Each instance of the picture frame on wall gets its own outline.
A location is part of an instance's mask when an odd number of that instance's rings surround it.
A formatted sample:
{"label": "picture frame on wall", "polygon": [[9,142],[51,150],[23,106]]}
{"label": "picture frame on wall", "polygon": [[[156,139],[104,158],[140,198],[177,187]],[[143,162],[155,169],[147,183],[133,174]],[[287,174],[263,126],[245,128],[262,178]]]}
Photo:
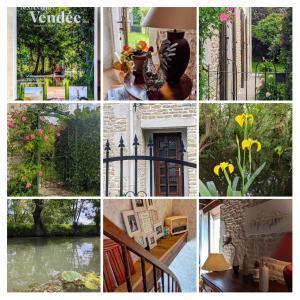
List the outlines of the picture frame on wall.
{"label": "picture frame on wall", "polygon": [[143,211],[138,213],[141,229],[142,232],[146,235],[147,235],[153,232],[153,227],[151,213],[150,211]]}
{"label": "picture frame on wall", "polygon": [[145,199],[132,199],[132,203],[133,209],[135,212],[139,212],[147,210],[146,202]]}
{"label": "picture frame on wall", "polygon": [[147,242],[146,237],[142,232],[140,233],[138,233],[134,234],[134,239],[138,244],[144,248],[148,247],[147,246]]}
{"label": "picture frame on wall", "polygon": [[151,249],[155,247],[156,245],[157,247],[156,233],[154,232],[152,233],[148,235],[147,235],[146,239],[147,237],[147,242],[149,249]]}
{"label": "picture frame on wall", "polygon": [[146,199],[145,202],[146,200],[146,205],[148,210],[150,210],[154,209],[153,199]]}
{"label": "picture frame on wall", "polygon": [[122,212],[123,219],[127,233],[130,237],[132,237],[136,234],[141,232],[141,229],[138,216],[136,212],[133,210],[128,210]]}
{"label": "picture frame on wall", "polygon": [[156,234],[156,238],[157,240],[162,237],[164,236],[164,229],[163,224],[164,223],[160,222],[158,223],[157,223],[153,225],[154,229],[154,231]]}

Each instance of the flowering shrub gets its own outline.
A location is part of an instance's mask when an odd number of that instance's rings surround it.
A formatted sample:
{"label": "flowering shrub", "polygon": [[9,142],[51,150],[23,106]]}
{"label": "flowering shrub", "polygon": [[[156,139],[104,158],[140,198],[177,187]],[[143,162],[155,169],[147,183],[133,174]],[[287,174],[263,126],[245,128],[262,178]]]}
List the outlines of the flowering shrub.
{"label": "flowering shrub", "polygon": [[8,184],[8,195],[37,195],[37,177],[43,177],[42,166],[38,157],[42,155],[52,154],[56,134],[58,130],[57,126],[52,124],[45,118],[40,116],[40,110],[37,108],[33,110],[26,110],[16,111],[8,115],[8,132],[9,136],[8,141],[8,148],[9,156],[14,158],[14,163],[10,164],[10,178]]}
{"label": "flowering shrub", "polygon": [[286,84],[282,83],[277,83],[276,81],[275,74],[268,74],[266,80],[264,78],[260,79],[260,80],[256,89],[257,89],[256,94],[257,99],[262,100],[286,100],[287,91],[287,87]]}
{"label": "flowering shrub", "polygon": [[[227,196],[245,196],[256,178],[261,172],[265,166],[265,162],[255,170],[253,170],[253,154],[261,151],[262,146],[259,140],[251,138],[249,132],[249,128],[253,126],[254,122],[254,116],[251,114],[247,114],[243,113],[236,116],[234,121],[239,125],[242,139],[241,143],[237,134],[236,137],[237,152],[236,165],[232,163],[225,161],[218,164],[214,167],[213,171],[216,176],[220,176],[223,174],[227,183]],[[213,181],[210,181],[205,184],[200,179],[200,196],[219,196],[219,192],[216,187]],[[231,176],[237,168],[239,175],[234,176],[232,180]]]}
{"label": "flowering shrub", "polygon": [[146,52],[150,49],[145,41],[141,40],[136,44],[135,48],[130,47],[127,45],[124,46],[122,51],[120,60],[114,63],[113,67],[117,70],[124,71],[122,72],[126,73],[131,71],[133,66],[132,57],[134,55],[141,55]]}

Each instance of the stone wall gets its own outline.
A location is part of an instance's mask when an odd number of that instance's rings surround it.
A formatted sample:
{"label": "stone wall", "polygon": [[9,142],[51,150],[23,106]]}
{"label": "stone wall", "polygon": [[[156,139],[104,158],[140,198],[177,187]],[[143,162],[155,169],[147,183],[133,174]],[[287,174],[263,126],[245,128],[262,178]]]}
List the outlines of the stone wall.
{"label": "stone wall", "polygon": [[[249,263],[249,269],[252,269],[255,261],[259,261],[263,257],[267,257],[263,260],[269,265],[271,278],[279,281],[283,281],[282,270],[287,263],[284,263],[270,258],[271,255],[276,246],[285,233],[275,233],[267,235],[259,235],[252,237],[246,236],[244,227],[246,214],[245,208],[252,207],[269,200],[248,199],[250,200],[225,200],[221,206],[221,223],[223,227],[221,230],[225,234],[229,234],[232,238],[233,242],[236,246],[240,263],[240,267],[242,266],[244,255],[247,254]],[[234,248],[231,246],[224,246],[223,252],[228,262],[232,263],[234,252]],[[291,200],[282,200],[286,202]]]}
{"label": "stone wall", "polygon": [[[103,108],[104,112],[103,118],[104,122],[103,137],[104,146],[107,140],[109,140],[111,149],[110,154],[111,157],[120,155],[119,141],[122,135],[125,144],[124,155],[134,155],[133,139],[136,134],[139,142],[138,151],[138,155],[148,155],[149,151],[148,147],[149,137],[155,132],[181,132],[186,149],[185,160],[196,163],[197,161],[197,128],[196,105],[191,103],[177,104],[137,104],[135,108],[130,104],[105,104]],[[143,161],[138,161],[138,191],[145,191],[149,196],[149,162]],[[119,195],[119,179],[119,162],[110,163],[109,176],[109,196],[114,197]],[[124,179],[123,184],[125,192],[134,190],[134,161],[124,161]],[[197,169],[185,168],[185,177],[186,195],[196,196],[197,192],[196,187]],[[103,186],[105,188],[106,172],[104,164],[103,179]]]}
{"label": "stone wall", "polygon": [[[237,90],[239,91],[241,88],[241,66],[242,62],[241,53],[241,12],[243,12],[247,18],[248,30],[248,38],[247,42],[248,46],[248,55],[246,58],[246,62],[248,66],[248,71],[251,71],[252,52],[251,23],[251,9],[244,7],[239,7],[235,9],[235,13],[234,22],[226,22],[227,30],[227,56],[228,60],[227,64],[229,73],[228,74],[228,87],[227,85],[228,93],[228,99],[232,98],[233,81],[232,66],[232,61],[233,38],[232,34],[233,30],[233,26],[235,26],[236,36],[236,58],[237,84]],[[204,46],[204,64],[206,68],[209,67],[210,73],[210,95],[209,99],[213,100],[220,99],[219,88],[217,94],[217,84],[219,84],[217,74],[218,67],[220,62],[220,36],[218,31],[215,31],[211,38],[205,41]]]}

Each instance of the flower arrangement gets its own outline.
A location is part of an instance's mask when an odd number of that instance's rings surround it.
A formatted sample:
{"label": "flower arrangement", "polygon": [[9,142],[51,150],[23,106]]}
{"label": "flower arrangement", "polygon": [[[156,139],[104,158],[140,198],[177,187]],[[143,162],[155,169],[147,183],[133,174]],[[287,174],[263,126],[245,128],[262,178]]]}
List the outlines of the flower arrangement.
{"label": "flower arrangement", "polygon": [[[240,126],[242,141],[241,143],[237,134],[236,136],[237,152],[236,163],[237,169],[233,163],[225,161],[218,164],[214,167],[213,171],[216,176],[220,176],[223,174],[228,184],[227,191],[227,196],[243,196],[247,195],[248,190],[256,178],[261,172],[265,166],[265,162],[255,170],[253,170],[253,150],[257,153],[261,151],[262,146],[260,140],[251,138],[249,132],[250,127],[252,127],[254,123],[254,117],[252,114],[245,113],[235,116],[235,122]],[[213,181],[208,182],[205,184],[200,179],[200,196],[219,196],[219,192],[216,187]],[[232,181],[231,174],[232,176],[236,168],[240,176],[235,175]],[[241,183],[239,184],[241,178]]]}
{"label": "flower arrangement", "polygon": [[142,40],[138,41],[140,42],[137,42],[135,47],[134,48],[127,45],[124,46],[121,55],[120,59],[114,63],[113,67],[117,70],[122,71],[125,73],[127,73],[131,71],[133,67],[133,60],[134,56],[138,56],[145,55],[149,50],[154,49],[151,47],[149,48],[146,42]]}

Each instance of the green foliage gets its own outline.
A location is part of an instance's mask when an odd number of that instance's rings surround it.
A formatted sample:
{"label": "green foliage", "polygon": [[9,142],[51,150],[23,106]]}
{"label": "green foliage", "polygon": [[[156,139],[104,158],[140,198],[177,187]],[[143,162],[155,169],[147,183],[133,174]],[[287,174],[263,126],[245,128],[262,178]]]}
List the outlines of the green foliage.
{"label": "green foliage", "polygon": [[63,281],[68,282],[73,282],[78,280],[82,280],[83,278],[80,273],[73,271],[64,271],[63,273],[62,271],[61,277]]}
{"label": "green foliage", "polygon": [[201,100],[207,95],[209,95],[207,84],[207,72],[206,67],[204,64],[204,44],[206,39],[209,39],[218,34],[221,25],[220,16],[221,13],[226,13],[227,9],[224,7],[200,7],[199,10],[199,95]]}
{"label": "green foliage", "polygon": [[47,8],[47,10],[35,10],[35,14],[53,15],[57,15],[64,11],[65,15],[70,14],[74,15],[79,14],[81,17],[81,23],[66,23],[54,26],[49,25],[41,26],[34,26],[28,9],[18,9],[17,13],[18,31],[17,36],[18,40],[17,59],[17,74],[18,78],[23,78],[30,74],[51,74],[53,65],[58,64],[62,65],[69,71],[76,72],[77,80],[72,84],[79,85],[88,85],[91,89],[93,86],[94,36],[94,9],[86,7],[76,8],[78,7],[57,7],[55,8]]}
{"label": "green foliage", "polygon": [[135,25],[139,25],[139,26],[141,25],[142,17],[143,17],[142,14],[141,9],[138,7],[134,7],[132,8],[132,12],[133,24]]}
{"label": "green foliage", "polygon": [[92,290],[98,290],[99,292],[100,286],[100,279],[95,272],[94,272],[87,274],[85,278],[84,279],[84,285],[87,289]]}
{"label": "green foliage", "polygon": [[287,72],[287,85],[288,99],[292,99],[292,92],[293,88],[292,83],[293,79],[292,72],[293,71],[292,64],[293,53],[292,52],[292,19],[292,8],[287,8],[287,11],[284,18],[283,26],[281,34],[281,47],[280,60],[285,67]]}
{"label": "green foliage", "polygon": [[[24,237],[36,235],[33,216],[36,210],[37,203],[41,209],[40,216],[44,236],[99,236],[100,212],[100,200],[94,200],[80,199],[40,200],[38,203],[37,200],[19,199],[8,199],[7,222],[8,237],[15,237],[19,236]],[[90,224],[79,224],[82,216]],[[76,228],[74,228],[74,224],[76,224]]]}
{"label": "green foliage", "polygon": [[[281,188],[287,189],[290,183],[291,175],[290,171],[292,164],[292,106],[288,104],[273,104],[271,105],[259,103],[257,104],[200,104],[200,111],[199,121],[200,129],[200,160],[199,164],[200,172],[200,189],[201,195],[217,195],[216,191],[208,185],[203,188],[204,182],[214,181],[218,194],[222,194],[226,193],[227,185],[227,181],[214,175],[213,170],[214,166],[222,161],[227,161],[235,166],[235,170],[233,174],[232,189],[234,192],[235,177],[239,177],[239,181],[236,185],[240,185],[242,179],[240,174],[242,167],[237,163],[236,154],[238,151],[237,143],[234,137],[243,135],[243,130],[233,121],[236,115],[242,112],[254,115],[254,125],[248,128],[249,132],[249,136],[259,138],[262,148],[258,156],[254,150],[255,155],[255,159],[252,159],[252,170],[258,170],[266,162],[260,174],[251,185],[247,186],[248,193],[252,194],[258,190],[264,193],[264,190],[272,190],[281,191]],[[274,182],[282,184],[282,187],[270,187]],[[278,153],[282,153],[280,157],[280,166],[279,164]],[[269,196],[269,194],[258,194],[263,195]]]}
{"label": "green foliage", "polygon": [[288,97],[287,85],[284,83],[280,83],[276,82],[276,79],[275,74],[270,74],[266,76],[266,80],[262,79],[261,78],[260,83],[258,86],[258,90],[256,96],[258,100],[287,100],[289,96]]}
{"label": "green foliage", "polygon": [[66,186],[74,192],[88,192],[93,195],[99,195],[100,191],[100,112],[99,107],[92,109],[87,107],[80,109],[76,109],[73,114],[64,122],[65,126],[55,144],[55,146],[57,157],[56,164],[58,172],[63,176],[64,169],[58,167],[65,164],[65,157],[68,162],[68,175],[66,179]]}
{"label": "green foliage", "polygon": [[[37,195],[37,187],[38,177],[43,177],[40,156],[50,156],[52,153],[55,139],[59,128],[43,117],[50,107],[49,105],[43,104],[41,105],[34,105],[28,106],[23,110],[16,110],[8,115],[9,122],[8,123],[9,130],[8,145],[8,152],[11,157],[15,157],[16,161],[10,165],[10,178],[8,182],[8,194],[14,196],[26,196]],[[53,105],[51,109],[58,109],[61,105]]]}
{"label": "green foliage", "polygon": [[[45,224],[44,227],[44,236],[50,237],[56,237],[79,236],[98,236],[97,231],[95,225],[79,225],[76,233],[73,232],[73,228],[72,224]],[[7,223],[7,237],[32,237],[36,236],[34,224],[18,223],[19,224]]]}
{"label": "green foliage", "polygon": [[28,237],[35,236],[35,231],[34,224],[26,224],[22,223],[14,224],[8,223],[7,226],[7,236],[10,237]]}
{"label": "green foliage", "polygon": [[268,57],[272,59],[272,60],[276,60],[279,54],[280,50],[280,42],[281,44],[280,38],[283,26],[283,22],[284,18],[283,14],[277,13],[272,13],[265,18],[261,20],[255,25],[252,26],[252,31],[253,37],[268,48]]}

